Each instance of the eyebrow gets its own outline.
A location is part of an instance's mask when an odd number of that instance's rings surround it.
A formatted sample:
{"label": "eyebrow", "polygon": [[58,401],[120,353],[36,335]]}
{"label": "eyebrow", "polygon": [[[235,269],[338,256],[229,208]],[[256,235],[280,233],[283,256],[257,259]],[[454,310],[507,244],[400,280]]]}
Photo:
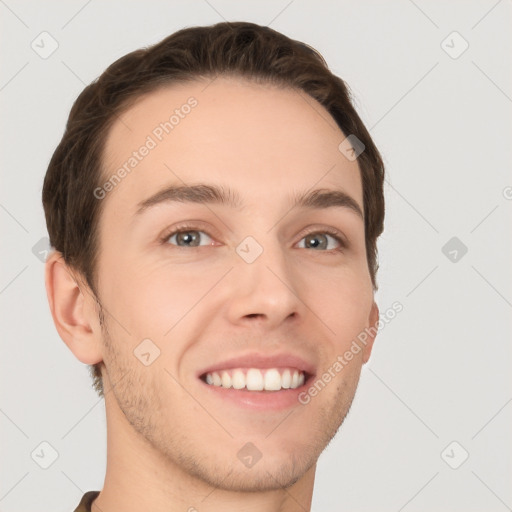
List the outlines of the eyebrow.
{"label": "eyebrow", "polygon": [[[201,184],[166,187],[138,204],[136,215],[140,215],[145,211],[159,204],[171,202],[184,202],[225,205],[237,210],[243,206],[240,196],[235,190],[221,186],[201,183]],[[316,189],[291,196],[292,208],[301,208],[324,209],[335,207],[347,208],[357,214],[360,218],[364,219],[363,211],[356,200],[342,190],[330,189]]]}

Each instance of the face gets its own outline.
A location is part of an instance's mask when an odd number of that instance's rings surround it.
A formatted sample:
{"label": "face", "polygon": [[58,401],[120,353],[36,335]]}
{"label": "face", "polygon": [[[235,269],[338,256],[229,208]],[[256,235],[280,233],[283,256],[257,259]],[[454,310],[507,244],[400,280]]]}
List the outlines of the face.
{"label": "face", "polygon": [[[340,426],[352,403],[362,365],[370,355],[370,341],[340,370],[336,364],[359,334],[378,320],[366,257],[361,179],[357,162],[348,160],[337,148],[345,136],[324,108],[302,92],[220,77],[212,83],[189,83],[161,89],[139,100],[112,127],[106,144],[104,186],[96,195],[104,202],[99,229],[98,295],[104,308],[103,357],[107,372],[104,376],[106,395],[107,414],[119,420],[112,428],[134,431],[159,458],[212,485],[231,490],[266,490],[289,485],[305,475]],[[324,382],[313,396],[308,392],[320,379]]]}

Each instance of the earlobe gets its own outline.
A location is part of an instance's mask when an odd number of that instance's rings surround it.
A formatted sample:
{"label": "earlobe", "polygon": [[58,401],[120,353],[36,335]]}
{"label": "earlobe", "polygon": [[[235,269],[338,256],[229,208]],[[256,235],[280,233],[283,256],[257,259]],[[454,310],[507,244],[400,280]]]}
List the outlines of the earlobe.
{"label": "earlobe", "polygon": [[363,364],[367,363],[370,357],[377,333],[378,329],[379,317],[379,309],[377,305],[374,300],[371,308],[369,318],[369,327],[367,328],[367,332],[368,336],[366,340],[365,346],[363,350]]}
{"label": "earlobe", "polygon": [[93,300],[92,296],[84,291],[85,286],[80,287],[73,274],[59,252],[53,252],[47,259],[45,269],[45,282],[48,300],[54,323],[61,338],[80,361],[86,364],[95,364],[102,361],[100,328],[97,320],[94,315],[94,308],[89,307]]}

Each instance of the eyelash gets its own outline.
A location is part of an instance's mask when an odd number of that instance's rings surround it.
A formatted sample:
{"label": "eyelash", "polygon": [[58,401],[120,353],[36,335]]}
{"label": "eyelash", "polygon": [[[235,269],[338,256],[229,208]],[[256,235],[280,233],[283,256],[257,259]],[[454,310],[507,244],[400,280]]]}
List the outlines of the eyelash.
{"label": "eyelash", "polygon": [[[303,233],[299,241],[303,240],[306,237],[313,234],[327,234],[333,237],[338,242],[339,248],[320,251],[329,254],[336,252],[340,252],[346,248],[347,244],[343,235],[341,232],[333,228],[323,228],[321,229],[314,229]],[[184,232],[191,231],[195,231],[203,233],[213,239],[214,237],[201,227],[187,224],[183,224],[172,228],[172,230],[166,232],[160,239],[160,243],[163,245],[169,245],[168,240],[174,235]],[[174,246],[180,249],[186,247]]]}

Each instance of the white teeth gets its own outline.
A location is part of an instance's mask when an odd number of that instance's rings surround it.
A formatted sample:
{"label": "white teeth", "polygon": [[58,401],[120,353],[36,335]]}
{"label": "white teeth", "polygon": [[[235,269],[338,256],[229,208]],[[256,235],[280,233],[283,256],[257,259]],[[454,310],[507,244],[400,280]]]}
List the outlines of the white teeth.
{"label": "white teeth", "polygon": [[241,389],[245,387],[246,381],[244,373],[240,370],[235,370],[232,377],[232,385],[234,389]]}
{"label": "white teeth", "polygon": [[230,375],[227,372],[223,371],[221,377],[222,387],[226,388],[230,388],[231,386],[231,379]]}
{"label": "white teeth", "polygon": [[256,369],[249,369],[246,376],[246,384],[247,390],[253,391],[260,390],[264,390],[264,383],[263,376],[260,370]]}
{"label": "white teeth", "polygon": [[277,369],[270,369],[265,373],[264,382],[264,386],[265,390],[280,390],[282,386],[281,385],[281,377]]}
{"label": "white teeth", "polygon": [[297,371],[294,371],[292,376],[292,380],[291,387],[294,388],[298,387],[299,381],[299,376]]}
{"label": "white teeth", "polygon": [[213,372],[212,376],[213,384],[213,385],[217,386],[221,386],[222,385],[222,381],[220,377],[217,372]]}
{"label": "white teeth", "polygon": [[291,374],[290,370],[287,369],[283,372],[281,386],[286,389],[289,389],[291,386],[292,381]]}
{"label": "white teeth", "polygon": [[276,368],[261,370],[256,368],[244,369],[239,368],[230,371],[212,372],[207,374],[205,379],[207,384],[225,388],[243,389],[245,388],[250,391],[278,391],[282,389],[294,389],[303,385],[305,381],[305,376],[304,372],[288,368],[281,371]]}

